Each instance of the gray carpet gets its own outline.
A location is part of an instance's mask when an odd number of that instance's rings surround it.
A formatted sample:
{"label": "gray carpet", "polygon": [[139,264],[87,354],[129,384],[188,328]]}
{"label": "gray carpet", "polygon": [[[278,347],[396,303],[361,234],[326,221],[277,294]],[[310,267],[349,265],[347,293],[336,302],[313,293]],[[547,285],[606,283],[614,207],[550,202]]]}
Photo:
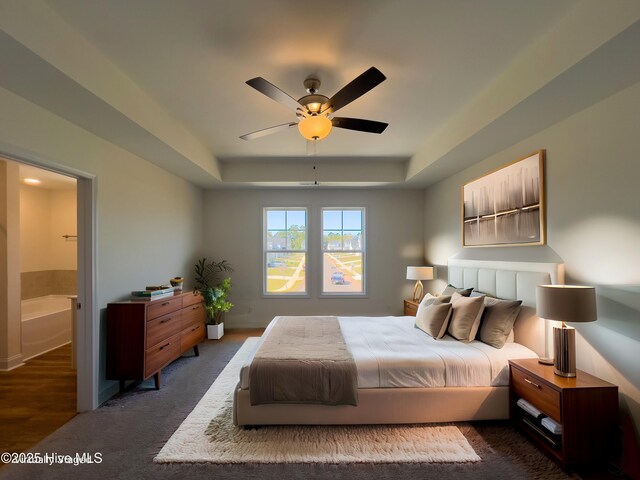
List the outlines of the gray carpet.
{"label": "gray carpet", "polygon": [[102,452],[103,460],[101,464],[83,465],[6,465],[0,469],[0,479],[140,479],[176,478],[187,479],[203,478],[226,479],[276,479],[280,480],[321,478],[358,480],[411,478],[464,479],[567,479],[566,475],[506,422],[486,422],[457,424],[474,449],[483,460],[477,464],[392,464],[322,465],[306,464],[266,465],[213,465],[153,464],[153,458],[195,405],[240,346],[241,342],[218,343],[206,340],[200,347],[201,357],[185,357],[176,361],[163,372],[164,385],[160,391],[153,390],[153,381],[148,381],[128,390],[122,395],[117,396],[95,411],[79,415],[34,448],[33,452],[74,454],[78,452]]}

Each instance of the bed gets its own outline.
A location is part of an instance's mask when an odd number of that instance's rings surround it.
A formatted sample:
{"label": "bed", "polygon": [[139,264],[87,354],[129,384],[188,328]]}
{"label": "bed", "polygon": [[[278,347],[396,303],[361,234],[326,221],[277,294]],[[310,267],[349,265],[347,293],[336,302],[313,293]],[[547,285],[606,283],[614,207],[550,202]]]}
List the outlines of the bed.
{"label": "bed", "polygon": [[[544,322],[535,316],[535,286],[542,284],[560,284],[564,282],[563,264],[553,263],[507,262],[449,259],[448,282],[456,287],[469,288],[500,298],[522,300],[523,307],[514,326],[514,342],[497,349],[477,341],[466,344],[446,336],[440,340],[433,340],[414,327],[415,317],[338,317],[344,338],[353,355],[357,368],[357,405],[273,404],[251,405],[249,374],[253,353],[247,358],[234,394],[234,423],[239,426],[293,424],[397,424],[502,419],[508,418],[508,359],[541,356],[546,354],[549,334]],[[278,318],[265,330],[264,339]]]}

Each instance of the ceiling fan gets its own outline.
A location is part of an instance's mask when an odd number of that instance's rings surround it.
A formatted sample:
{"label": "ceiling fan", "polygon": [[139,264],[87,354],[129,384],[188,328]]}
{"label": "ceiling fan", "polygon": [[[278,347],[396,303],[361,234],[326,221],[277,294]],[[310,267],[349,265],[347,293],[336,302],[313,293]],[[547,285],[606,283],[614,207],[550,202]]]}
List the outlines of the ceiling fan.
{"label": "ceiling fan", "polygon": [[295,111],[298,120],[256,131],[239,137],[245,140],[252,140],[297,126],[301,135],[308,140],[315,141],[320,140],[328,136],[333,127],[378,134],[382,133],[388,125],[387,123],[362,119],[330,116],[334,113],[366,93],[384,81],[386,77],[375,67],[371,67],[353,80],[330,98],[317,93],[321,84],[320,80],[315,77],[308,77],[303,83],[308,94],[297,100],[263,78],[257,77],[245,82],[250,86],[272,99]]}

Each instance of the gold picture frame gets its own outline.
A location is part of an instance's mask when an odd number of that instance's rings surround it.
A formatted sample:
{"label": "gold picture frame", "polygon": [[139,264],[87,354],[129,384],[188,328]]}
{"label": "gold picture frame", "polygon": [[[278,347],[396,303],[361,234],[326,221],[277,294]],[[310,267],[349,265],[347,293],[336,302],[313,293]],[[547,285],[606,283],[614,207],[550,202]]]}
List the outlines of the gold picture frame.
{"label": "gold picture frame", "polygon": [[462,186],[462,247],[530,246],[546,244],[546,222],[544,174],[545,150],[542,149],[527,155],[471,181]]}

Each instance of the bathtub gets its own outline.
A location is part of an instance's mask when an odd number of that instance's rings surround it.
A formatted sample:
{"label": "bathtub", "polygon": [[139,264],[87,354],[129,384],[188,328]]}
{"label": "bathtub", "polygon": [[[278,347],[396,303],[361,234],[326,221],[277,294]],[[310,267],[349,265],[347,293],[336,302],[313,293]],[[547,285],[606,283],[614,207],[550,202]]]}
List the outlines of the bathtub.
{"label": "bathtub", "polygon": [[23,360],[27,360],[71,342],[72,321],[71,308],[71,300],[65,295],[50,295],[21,301],[22,350]]}

